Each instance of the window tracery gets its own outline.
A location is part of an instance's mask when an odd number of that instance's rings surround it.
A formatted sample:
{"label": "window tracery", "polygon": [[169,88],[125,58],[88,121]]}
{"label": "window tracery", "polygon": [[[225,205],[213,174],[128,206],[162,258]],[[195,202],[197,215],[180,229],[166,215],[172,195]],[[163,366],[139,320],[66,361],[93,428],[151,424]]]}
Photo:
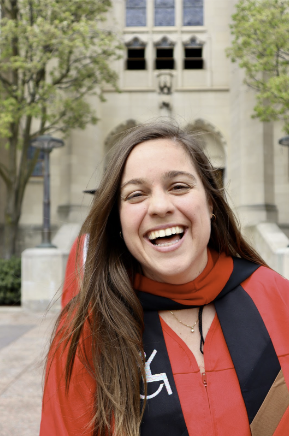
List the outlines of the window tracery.
{"label": "window tracery", "polygon": [[141,27],[146,26],[146,0],[126,0],[126,26],[129,27]]}
{"label": "window tracery", "polygon": [[154,25],[157,26],[174,26],[175,24],[175,0],[155,0],[154,7],[154,12],[155,16]]}
{"label": "window tracery", "polygon": [[183,0],[183,26],[202,26],[203,24],[203,0]]}

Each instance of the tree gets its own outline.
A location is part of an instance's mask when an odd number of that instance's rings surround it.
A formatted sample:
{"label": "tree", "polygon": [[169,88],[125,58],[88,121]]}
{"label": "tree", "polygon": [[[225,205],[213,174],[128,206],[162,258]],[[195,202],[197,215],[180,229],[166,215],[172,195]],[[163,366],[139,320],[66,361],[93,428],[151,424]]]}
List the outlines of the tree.
{"label": "tree", "polygon": [[96,115],[86,100],[86,95],[96,95],[103,101],[102,84],[107,83],[117,89],[117,75],[109,66],[110,61],[119,57],[121,46],[114,34],[103,29],[102,23],[112,3],[108,0],[1,0],[0,39],[0,138],[8,152],[8,164],[0,163],[0,175],[6,185],[7,195],[5,210],[4,237],[4,256],[9,259],[15,251],[16,238],[25,188],[33,170],[38,157],[37,152],[32,160],[28,158],[28,150],[31,139],[41,134],[49,134],[57,131],[65,135],[73,128],[84,128],[89,123],[97,123]]}
{"label": "tree", "polygon": [[289,134],[289,9],[289,0],[240,0],[236,5],[236,12],[232,17],[231,32],[233,36],[232,46],[227,50],[227,54],[233,62],[238,61],[241,68],[245,69],[245,82],[257,92],[256,97],[257,101],[253,116],[263,121],[270,121],[281,120],[284,124],[284,131]]}

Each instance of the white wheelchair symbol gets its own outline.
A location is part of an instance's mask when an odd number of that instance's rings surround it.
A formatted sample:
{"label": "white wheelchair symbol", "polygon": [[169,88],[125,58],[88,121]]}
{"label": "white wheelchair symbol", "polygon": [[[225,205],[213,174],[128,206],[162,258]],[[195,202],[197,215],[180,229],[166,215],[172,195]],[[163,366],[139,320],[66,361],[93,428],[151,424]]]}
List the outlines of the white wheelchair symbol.
{"label": "white wheelchair symbol", "polygon": [[[156,392],[152,394],[147,396],[146,399],[150,399],[155,397],[160,393],[163,388],[164,384],[165,385],[168,395],[172,395],[172,392],[166,373],[154,374],[154,376],[151,372],[150,365],[155,356],[158,350],[154,350],[151,355],[149,359],[146,361],[145,366],[146,379],[147,383],[158,381],[163,381],[163,382],[159,387]],[[141,399],[144,399],[145,397],[144,395],[140,395]]]}

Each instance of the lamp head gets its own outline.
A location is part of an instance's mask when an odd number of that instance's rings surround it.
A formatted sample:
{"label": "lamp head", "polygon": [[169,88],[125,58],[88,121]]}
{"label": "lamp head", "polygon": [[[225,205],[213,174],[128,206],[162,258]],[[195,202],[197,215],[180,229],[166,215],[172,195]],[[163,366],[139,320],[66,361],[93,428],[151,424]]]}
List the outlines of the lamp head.
{"label": "lamp head", "polygon": [[34,147],[35,148],[48,152],[55,148],[60,148],[60,147],[64,146],[64,141],[58,138],[55,138],[50,135],[41,135],[31,140],[30,145]]}

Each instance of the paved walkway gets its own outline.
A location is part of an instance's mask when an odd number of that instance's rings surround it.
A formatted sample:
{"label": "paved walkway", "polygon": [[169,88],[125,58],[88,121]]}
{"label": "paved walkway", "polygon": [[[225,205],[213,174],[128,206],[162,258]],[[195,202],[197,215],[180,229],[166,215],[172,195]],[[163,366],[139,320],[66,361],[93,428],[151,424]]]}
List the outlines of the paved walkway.
{"label": "paved walkway", "polygon": [[43,368],[45,353],[47,348],[50,335],[56,316],[49,314],[45,318],[43,314],[26,312],[20,308],[10,308],[0,307],[0,436],[38,436],[41,412],[42,384]]}

